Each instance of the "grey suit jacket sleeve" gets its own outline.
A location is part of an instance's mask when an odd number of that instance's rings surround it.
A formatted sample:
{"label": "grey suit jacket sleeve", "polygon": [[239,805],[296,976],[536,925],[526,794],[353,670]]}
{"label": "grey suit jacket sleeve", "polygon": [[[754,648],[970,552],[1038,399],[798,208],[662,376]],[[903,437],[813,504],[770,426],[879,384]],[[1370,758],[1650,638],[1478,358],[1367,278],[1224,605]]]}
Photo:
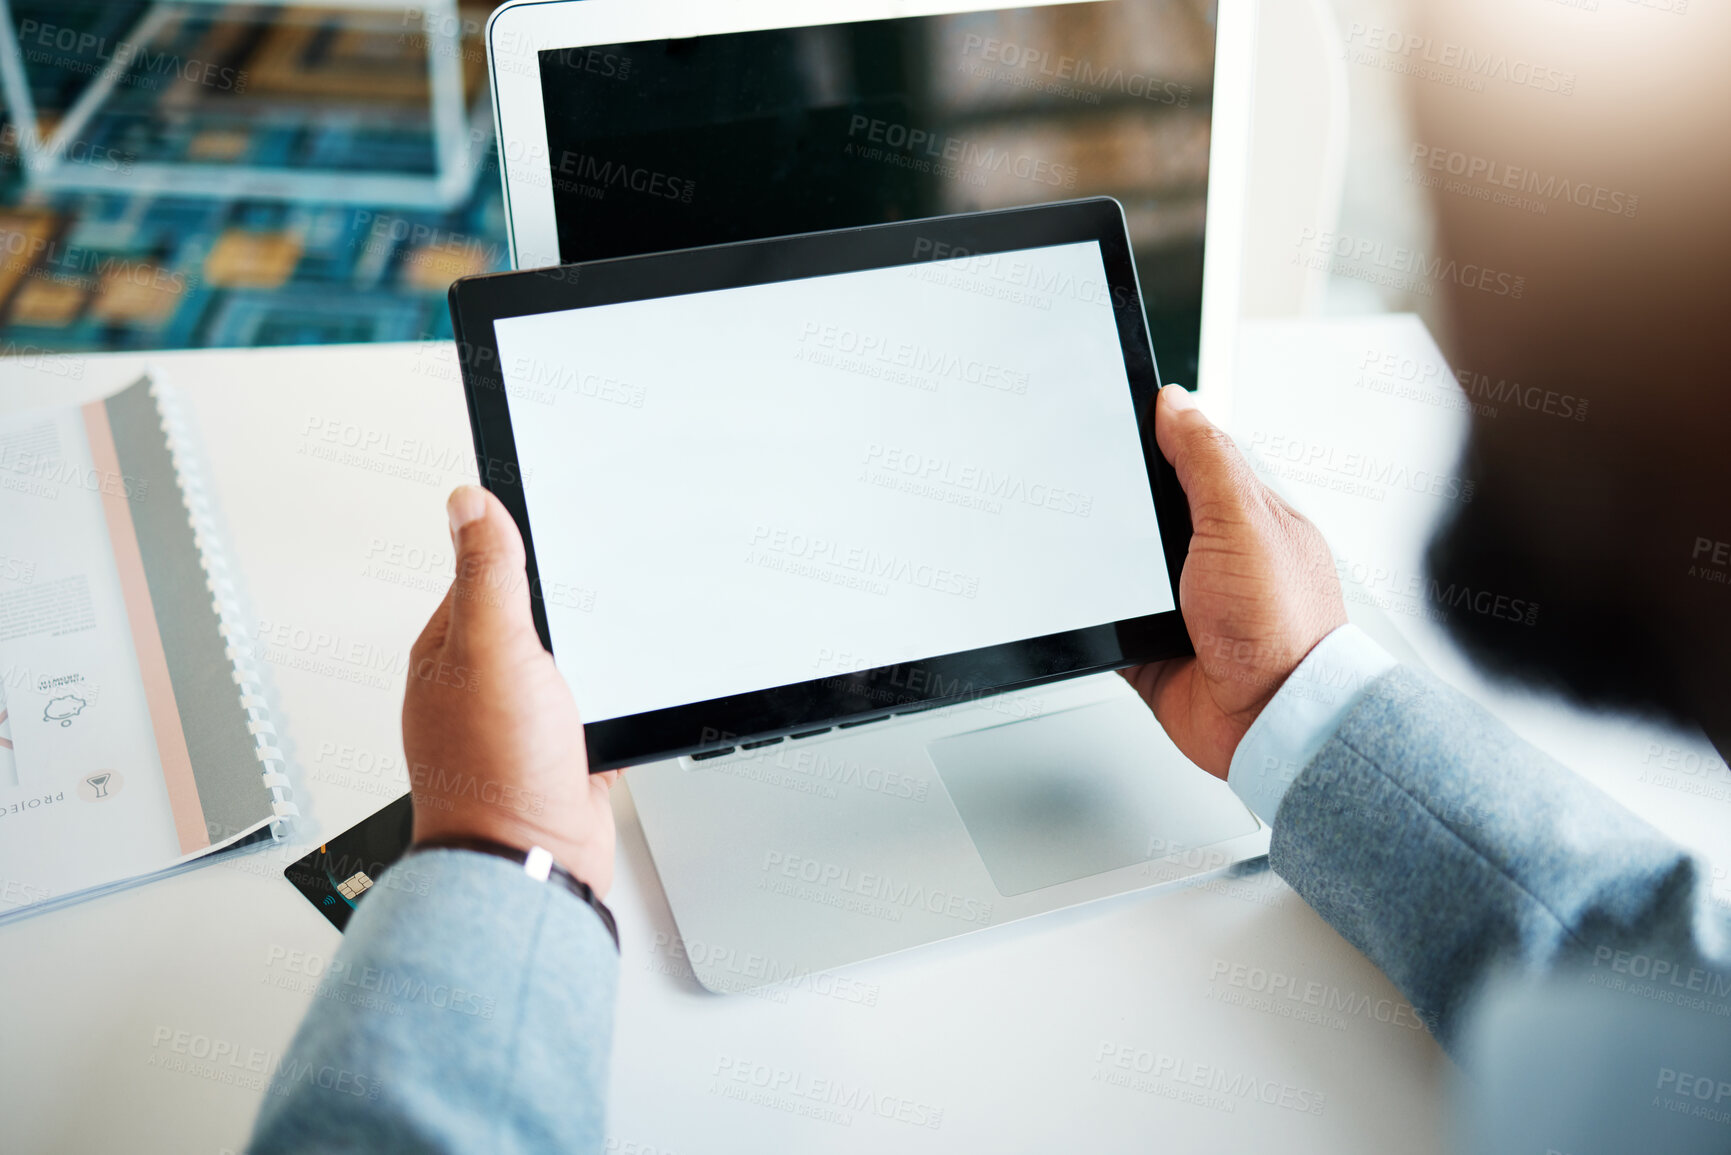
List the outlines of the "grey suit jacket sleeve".
{"label": "grey suit jacket sleeve", "polygon": [[255,1155],[427,1152],[599,1152],[603,1146],[606,1082],[619,963],[613,942],[595,911],[561,888],[534,881],[510,863],[492,856],[460,851],[430,851],[408,857],[384,873],[358,908],[309,1012],[272,1078],[249,1150]]}
{"label": "grey suit jacket sleeve", "polygon": [[1270,863],[1304,899],[1391,978],[1447,1046],[1455,1041],[1463,1008],[1495,970],[1606,969],[1636,950],[1678,972],[1724,968],[1722,924],[1706,914],[1698,868],[1683,850],[1596,788],[1526,743],[1467,698],[1425,673],[1400,666],[1376,679],[1288,790],[1273,823]]}

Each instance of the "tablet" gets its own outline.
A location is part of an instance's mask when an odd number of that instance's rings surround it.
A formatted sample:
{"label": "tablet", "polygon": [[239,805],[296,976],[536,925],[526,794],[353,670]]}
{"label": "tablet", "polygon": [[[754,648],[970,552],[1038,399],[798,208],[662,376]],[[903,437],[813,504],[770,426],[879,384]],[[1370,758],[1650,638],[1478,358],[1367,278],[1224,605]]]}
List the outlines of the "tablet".
{"label": "tablet", "polygon": [[481,478],[511,512],[523,534],[535,624],[577,700],[593,771],[772,740],[1190,652],[1175,593],[1191,530],[1182,494],[1152,435],[1159,375],[1148,337],[1122,210],[1111,198],[1093,198],[459,279],[449,296]]}

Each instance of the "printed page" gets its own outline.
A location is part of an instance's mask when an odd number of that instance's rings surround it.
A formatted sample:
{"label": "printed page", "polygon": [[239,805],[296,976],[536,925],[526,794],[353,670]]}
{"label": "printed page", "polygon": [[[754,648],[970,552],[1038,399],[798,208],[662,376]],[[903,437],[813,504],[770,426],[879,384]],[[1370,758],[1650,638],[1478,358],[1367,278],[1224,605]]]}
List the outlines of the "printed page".
{"label": "printed page", "polygon": [[126,527],[128,507],[182,501],[176,490],[159,491],[114,468],[112,444],[93,453],[90,423],[97,406],[0,418],[0,660],[0,915],[31,903],[163,868],[188,852],[176,824],[128,607],[128,596],[112,530]]}

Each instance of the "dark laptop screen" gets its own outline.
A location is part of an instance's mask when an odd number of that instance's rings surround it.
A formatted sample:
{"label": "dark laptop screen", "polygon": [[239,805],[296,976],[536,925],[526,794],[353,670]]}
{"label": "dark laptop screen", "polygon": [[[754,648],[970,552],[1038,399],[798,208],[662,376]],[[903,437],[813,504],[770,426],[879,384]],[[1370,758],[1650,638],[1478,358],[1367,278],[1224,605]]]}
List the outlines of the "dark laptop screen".
{"label": "dark laptop screen", "polygon": [[1104,0],[1088,3],[720,35],[542,52],[539,58],[561,260],[568,262],[969,211],[1110,194],[1125,206],[1154,344],[1166,379],[1194,383],[1199,335],[1215,33],[1215,0]]}

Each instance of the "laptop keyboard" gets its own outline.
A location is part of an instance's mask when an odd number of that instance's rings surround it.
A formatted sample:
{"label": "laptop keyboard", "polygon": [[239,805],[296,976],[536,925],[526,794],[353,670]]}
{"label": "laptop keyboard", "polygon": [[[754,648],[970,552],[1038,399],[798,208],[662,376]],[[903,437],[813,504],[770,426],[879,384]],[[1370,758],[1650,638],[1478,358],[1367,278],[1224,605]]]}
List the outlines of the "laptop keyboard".
{"label": "laptop keyboard", "polygon": [[756,750],[783,742],[808,739],[834,731],[889,720],[890,714],[877,717],[799,732],[788,735],[764,739],[688,756],[691,762],[699,762],[723,757],[737,753]]}

